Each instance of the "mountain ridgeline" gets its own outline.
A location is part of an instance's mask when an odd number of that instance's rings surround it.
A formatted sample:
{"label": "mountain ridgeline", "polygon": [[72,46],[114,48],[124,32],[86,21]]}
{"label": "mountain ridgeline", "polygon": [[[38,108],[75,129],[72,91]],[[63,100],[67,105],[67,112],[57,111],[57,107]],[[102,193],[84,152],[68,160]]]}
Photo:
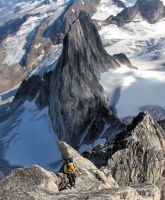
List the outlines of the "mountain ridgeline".
{"label": "mountain ridgeline", "polygon": [[[73,157],[77,168],[78,175],[76,179],[76,187],[71,190],[68,186],[69,186],[68,180],[63,173],[52,173],[36,165],[24,168],[13,170],[5,179],[0,182],[0,199],[8,199],[17,200],[18,198],[51,200],[56,199],[95,199],[100,200],[104,199],[111,200],[123,200],[123,198],[130,200],[134,199],[137,200],[164,200],[164,172],[165,168],[163,156],[165,142],[164,138],[165,134],[158,124],[154,122],[148,113],[140,113],[125,130],[125,133],[121,132],[117,138],[110,144],[100,145],[94,148],[92,152],[86,152],[82,155],[88,155],[88,159],[84,158],[74,149],[63,141],[59,141],[58,143],[62,158],[65,160],[69,157]],[[105,157],[106,163],[97,166]]]}
{"label": "mountain ridgeline", "polygon": [[105,20],[109,23],[115,23],[121,26],[125,24],[130,22],[135,19],[135,17],[139,15],[140,16],[147,21],[152,24],[157,22],[161,19],[165,17],[165,6],[164,6],[162,1],[160,0],[137,0],[137,1],[134,6],[130,7],[127,7],[120,12],[117,16],[111,16]]}
{"label": "mountain ridgeline", "polygon": [[[3,92],[12,88],[22,81],[26,77],[41,63],[47,58],[47,54],[51,52],[55,45],[62,43],[65,36],[69,30],[70,25],[77,19],[81,10],[85,11],[91,15],[94,13],[99,2],[99,0],[82,1],[80,0],[64,2],[62,6],[67,6],[64,10],[59,8],[58,1],[46,1],[41,1],[38,6],[44,7],[48,10],[41,14],[39,12],[43,12],[42,9],[37,12],[37,8],[33,9],[28,12],[21,13],[20,15],[15,15],[14,18],[4,22],[0,27],[0,80],[1,78],[0,92]],[[11,54],[8,48],[6,48],[12,44],[18,46],[20,52],[16,51],[15,54]],[[51,10],[51,3],[55,3],[56,2],[57,10]],[[17,45],[17,35],[21,35],[19,37],[20,42]],[[56,20],[56,11],[59,16]],[[59,1],[59,4],[62,4],[62,1]],[[24,44],[22,48],[21,47],[22,44]],[[26,32],[28,33],[26,36]],[[26,31],[23,30],[26,29]],[[22,54],[22,56],[19,55]]]}
{"label": "mountain ridgeline", "polygon": [[153,120],[149,113],[139,113],[138,116],[133,119],[132,123],[125,128],[116,138],[113,142],[104,145],[100,145],[93,149],[92,153],[87,152],[83,155],[91,160],[95,165],[99,167],[104,166],[104,170],[111,174],[120,186],[141,184],[148,183],[152,183],[156,184],[159,188],[162,194],[162,200],[165,198],[165,189],[164,191],[165,183],[164,173],[165,167],[164,151],[165,149],[165,133],[161,127],[155,122]]}
{"label": "mountain ridgeline", "polygon": [[91,16],[96,10],[96,6],[98,5],[99,1],[100,0],[94,0],[86,1],[78,0],[76,1],[71,1],[71,3],[67,6],[66,10],[62,13],[58,19],[56,20],[46,29],[45,30],[43,35],[47,38],[50,38],[51,40],[54,44],[58,44],[62,42],[65,36],[69,30],[71,24],[78,18],[79,14],[81,11],[85,11],[87,13]]}
{"label": "mountain ridgeline", "polygon": [[[101,73],[110,69],[115,69],[121,66],[121,64],[127,64],[131,68],[131,64],[126,56],[122,54],[112,56],[107,53],[104,48],[97,30],[95,26],[92,22],[89,15],[82,11],[79,15],[78,19],[71,25],[69,31],[66,35],[63,42],[63,50],[54,70],[46,74],[43,80],[38,76],[35,78],[32,77],[21,85],[16,95],[15,99],[31,99],[31,94],[34,95],[39,89],[39,94],[37,100],[38,105],[42,108],[48,105],[53,128],[58,137],[77,147],[78,148],[80,141],[88,126],[90,126],[89,132],[92,132],[91,137],[92,142],[101,133],[107,120],[116,128],[121,128],[121,123],[113,115],[110,109],[106,105],[106,101],[103,89],[99,83],[99,80]],[[31,86],[27,83],[33,83],[36,87]],[[27,89],[30,97],[27,96]],[[36,80],[36,84],[33,82]],[[86,135],[88,135],[87,131]]]}
{"label": "mountain ridgeline", "polygon": [[[0,141],[1,152],[0,163],[0,179],[4,178],[0,183],[0,200],[9,199],[9,200],[26,199],[42,200],[65,199],[76,199],[121,200],[125,199],[130,200],[165,200],[165,121],[162,116],[157,123],[148,112],[140,112],[132,121],[129,125],[124,124],[113,112],[114,109],[108,105],[106,97],[106,92],[103,87],[99,82],[103,73],[109,70],[114,71],[122,67],[135,68],[124,53],[120,53],[113,55],[108,54],[103,45],[99,34],[95,24],[100,21],[94,20],[92,21],[91,17],[100,1],[98,0],[89,0],[83,1],[79,0],[70,2],[64,11],[56,20],[52,21],[51,16],[47,17],[35,28],[35,32],[27,49],[21,61],[23,65],[29,66],[29,70],[38,66],[40,54],[46,55],[50,53],[54,55],[54,62],[49,63],[48,66],[42,68],[42,76],[39,72],[33,73],[23,80],[16,94],[13,102],[3,105],[0,111],[4,112],[0,117],[1,127],[8,126],[3,132],[4,134]],[[59,149],[51,149],[43,155],[44,162],[48,154],[56,157],[57,161],[50,159],[49,166],[54,170],[56,166],[60,168],[60,161],[72,157],[77,167],[76,171],[77,175],[75,188],[68,189],[69,182],[66,174],[60,171],[56,173],[50,172],[37,165],[13,170],[9,175],[9,172],[13,169],[21,166],[10,166],[11,162],[5,161],[8,149],[6,147],[25,136],[22,132],[27,132],[18,125],[22,123],[26,127],[22,121],[22,117],[26,123],[35,120],[27,134],[32,138],[27,137],[31,143],[34,138],[34,132],[40,133],[36,136],[39,144],[43,149],[45,140],[39,140],[41,136],[49,141],[54,141],[53,148],[58,142]],[[123,9],[117,16],[110,16],[105,23],[114,23],[121,26],[135,19],[140,16],[151,24],[157,22],[165,16],[165,8],[160,0],[137,0],[134,6],[128,7],[120,0],[112,0],[112,3]],[[57,56],[52,49],[63,41],[63,48],[60,56],[56,61]],[[15,31],[21,27],[20,23],[24,23],[30,16],[29,16],[22,21],[21,19],[9,23],[17,25]],[[29,152],[30,145],[25,142],[28,154],[35,153],[33,149]],[[17,152],[22,149],[24,142],[20,146],[14,146]],[[45,133],[49,135],[56,136],[49,139],[43,136]],[[3,31],[2,40],[8,37],[7,33]],[[43,5],[52,3],[49,1],[45,0]],[[34,141],[34,148],[39,148]],[[13,132],[14,137],[8,137]],[[99,139],[104,139],[104,144],[99,144],[103,141]],[[34,162],[39,163],[34,156]],[[85,146],[90,146],[88,151]],[[45,126],[49,127],[41,131]],[[40,122],[36,120],[43,118]],[[139,92],[135,90],[135,95]],[[76,150],[83,153],[81,155]],[[44,121],[49,121],[45,124],[44,125]],[[92,150],[93,143],[95,147]],[[118,79],[122,79],[120,75]],[[39,150],[39,158],[41,154]]]}

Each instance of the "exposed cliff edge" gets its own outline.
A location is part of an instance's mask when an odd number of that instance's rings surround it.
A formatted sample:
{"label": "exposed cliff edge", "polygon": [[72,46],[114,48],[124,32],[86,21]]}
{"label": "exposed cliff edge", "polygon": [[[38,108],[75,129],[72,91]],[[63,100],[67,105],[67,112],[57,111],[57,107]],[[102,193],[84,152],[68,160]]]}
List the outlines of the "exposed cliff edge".
{"label": "exposed cliff edge", "polygon": [[[0,26],[0,80],[1,78],[0,92],[6,91],[12,88],[18,84],[49,57],[49,53],[55,49],[55,44],[61,44],[65,35],[68,31],[70,26],[77,18],[81,10],[83,10],[92,15],[96,9],[99,0],[95,0],[85,1],[77,0],[75,1],[59,2],[61,5],[61,9],[57,2],[56,6],[56,10],[51,9],[47,10],[51,5],[51,3],[47,4],[46,13],[35,13],[36,8],[34,9],[34,13],[30,10],[17,16],[10,20],[6,19],[6,23],[2,26]],[[10,45],[19,49],[19,50],[12,51],[16,53],[10,53],[9,49]],[[25,38],[26,32],[29,32],[26,37]],[[25,44],[22,46],[23,42]]]}
{"label": "exposed cliff edge", "polygon": [[132,122],[126,129],[125,131],[121,132],[111,144],[101,145],[95,148],[91,154],[87,153],[86,152],[86,156],[92,160],[98,166],[105,166],[106,169],[111,170],[112,175],[119,185],[126,185],[144,183],[155,183],[160,189],[162,193],[162,200],[164,197],[164,186],[165,182],[164,178],[165,162],[164,151],[165,153],[165,133],[161,127],[154,121],[148,113],[140,113]]}
{"label": "exposed cliff edge", "polygon": [[135,19],[138,16],[140,16],[147,21],[152,24],[157,22],[161,19],[165,17],[165,6],[164,6],[162,1],[158,0],[137,0],[137,1],[134,6],[131,7],[127,7],[114,17],[110,16],[106,21],[109,23],[116,23],[120,26],[125,25],[123,24],[128,23]]}
{"label": "exposed cliff edge", "polygon": [[[77,170],[76,187],[71,190],[66,186],[68,183],[67,177],[60,173],[53,173],[46,170],[36,165],[24,168],[16,169],[11,172],[7,177],[0,182],[0,199],[16,200],[19,199],[32,199],[36,200],[40,199],[44,200],[63,199],[96,199],[100,200],[105,199],[118,200],[122,200],[123,197],[129,200],[135,199],[136,200],[151,200],[154,198],[158,200],[160,199],[160,193],[157,187],[151,184],[145,185],[142,187],[138,186],[130,187],[121,187],[120,189],[112,177],[106,177],[105,174],[98,169],[88,160],[84,158],[77,152],[71,147],[62,141],[58,143],[63,157],[73,156],[76,164],[78,168]],[[151,192],[155,192],[153,196],[149,196]]]}
{"label": "exposed cliff edge", "polygon": [[111,123],[118,123],[119,127],[120,122],[115,119],[112,114],[111,111],[106,108],[105,97],[103,89],[99,83],[100,74],[110,68],[113,69],[120,67],[120,63],[106,52],[103,46],[99,35],[96,28],[87,14],[82,11],[76,21],[72,25],[67,35],[65,36],[63,44],[63,52],[50,78],[49,92],[50,96],[49,106],[53,127],[60,139],[63,139],[73,145],[77,144],[78,145],[84,131],[95,123],[95,126],[98,127],[96,122],[100,121],[101,127],[96,130],[93,136],[94,139],[100,134],[104,127],[104,117],[101,113],[105,112],[108,116],[111,116]]}
{"label": "exposed cliff edge", "polygon": [[63,51],[56,65],[54,70],[44,75],[43,80],[38,76],[32,77],[22,83],[16,95],[15,101],[20,99],[25,100],[33,100],[37,94],[37,102],[41,109],[42,108],[48,105],[54,131],[58,135],[59,139],[62,139],[78,148],[81,140],[82,143],[82,136],[87,143],[93,142],[102,133],[106,122],[117,130],[122,128],[120,121],[113,115],[111,110],[106,105],[106,101],[103,89],[99,82],[100,74],[111,68],[112,70],[122,66],[123,64],[132,67],[131,63],[124,54],[120,54],[112,56],[107,53],[103,46],[98,32],[89,15],[82,11],[79,16],[71,26],[69,32],[65,37],[63,43]]}
{"label": "exposed cliff edge", "polygon": [[49,38],[56,44],[62,43],[63,40],[73,22],[77,19],[81,11],[84,11],[91,15],[95,12],[97,4],[98,4],[100,0],[95,0],[85,1],[78,0],[74,1],[70,1],[73,2],[69,4],[66,9],[57,20],[54,21],[44,32],[44,37]]}

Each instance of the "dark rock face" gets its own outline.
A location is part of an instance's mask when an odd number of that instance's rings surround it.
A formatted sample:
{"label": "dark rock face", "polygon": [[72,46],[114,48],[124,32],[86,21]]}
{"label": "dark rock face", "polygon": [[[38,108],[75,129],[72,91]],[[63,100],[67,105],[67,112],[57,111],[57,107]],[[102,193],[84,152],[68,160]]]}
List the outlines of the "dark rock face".
{"label": "dark rock face", "polygon": [[92,163],[88,160],[84,158],[75,150],[64,142],[60,141],[59,145],[62,157],[67,158],[72,156],[77,167],[76,174],[76,187],[71,189],[70,189],[68,181],[67,175],[60,173],[53,173],[46,170],[36,165],[24,168],[16,169],[12,171],[9,175],[0,182],[0,200],[8,199],[9,200],[16,200],[21,199],[32,200],[36,200],[40,199],[45,200],[54,200],[83,199],[87,199],[91,200],[95,199],[100,200],[123,200],[123,198],[130,200],[150,200],[154,199],[156,200],[160,200],[160,192],[158,188],[153,184],[146,184],[138,185],[130,187],[119,187],[115,181],[111,176],[107,176],[101,171]]}
{"label": "dark rock face", "polygon": [[128,23],[134,19],[137,15],[138,14],[141,16],[150,23],[155,23],[164,17],[165,17],[165,7],[162,2],[163,1],[157,0],[137,0],[136,4],[134,6],[126,8],[122,11],[115,17],[111,17],[111,15],[106,21],[109,23],[116,23],[120,26],[125,25],[123,24]]}
{"label": "dark rock face", "polygon": [[110,16],[110,17],[106,19],[107,23],[115,23],[119,25],[120,26],[125,25],[123,24],[128,23],[134,19],[138,13],[138,8],[135,6],[131,7],[128,7],[123,10],[115,17]]}
{"label": "dark rock face", "polygon": [[73,22],[78,18],[80,11],[84,11],[91,15],[93,14],[96,8],[96,6],[100,0],[96,0],[84,1],[78,0],[76,1],[72,1],[72,2],[63,13],[51,26],[46,29],[44,33],[44,37],[48,37],[54,42],[52,43],[58,44],[62,42],[70,27]]}
{"label": "dark rock face", "polygon": [[[28,35],[26,39],[26,43],[24,47],[25,54],[19,62],[10,66],[10,69],[7,64],[3,64],[3,61],[6,56],[5,53],[5,49],[2,43],[0,45],[0,78],[1,82],[0,89],[0,93],[10,89],[15,86],[19,83],[34,69],[41,63],[47,54],[52,50],[53,46],[53,42],[56,44],[62,43],[64,37],[68,31],[70,26],[77,18],[81,10],[84,10],[91,14],[95,11],[95,8],[99,1],[100,0],[95,0],[85,1],[77,0],[72,2],[68,7],[56,21],[50,27],[49,24],[51,20],[51,16],[41,21],[40,25],[33,30]],[[37,16],[38,14],[30,14],[23,17],[15,19],[16,20],[11,20],[4,25],[0,27],[0,43],[9,35],[13,34],[18,31],[21,27],[23,23],[27,21],[29,17],[33,16]],[[47,5],[49,1],[41,1],[40,7],[42,3]]]}
{"label": "dark rock face", "polygon": [[131,68],[137,68],[133,66],[128,58],[125,54],[121,53],[113,55],[113,58],[118,62],[120,63],[118,64],[122,64],[127,66]]}
{"label": "dark rock face", "polygon": [[132,122],[132,124],[128,126],[125,131],[121,132],[111,144],[101,145],[95,148],[92,153],[86,153],[86,156],[92,160],[96,164],[98,159],[99,165],[105,165],[111,171],[112,175],[119,185],[125,185],[141,183],[155,183],[160,189],[163,193],[164,181],[163,173],[165,169],[164,151],[165,149],[165,138],[164,140],[165,133],[162,129],[151,117],[148,113],[140,113]]}
{"label": "dark rock face", "polygon": [[40,88],[39,87],[38,99],[37,97],[36,102],[39,108],[42,109],[47,106],[49,105],[50,95],[50,82],[52,74],[52,72],[48,72],[50,73],[47,73],[44,75],[42,84]]}
{"label": "dark rock face", "polygon": [[164,6],[162,1],[160,0],[138,0],[137,3],[138,8],[139,6],[139,10],[144,19],[145,19],[150,23],[154,23],[163,18],[164,16],[165,18],[165,6]]}
{"label": "dark rock face", "polygon": [[24,80],[20,86],[16,94],[14,99],[15,101],[18,100],[33,100],[36,96],[40,87],[42,84],[42,80],[39,75],[35,75],[31,77],[27,80]]}
{"label": "dark rock face", "polygon": [[124,8],[126,7],[124,3],[122,2],[124,1],[118,0],[113,0],[115,4],[119,7]]}
{"label": "dark rock face", "polygon": [[53,128],[60,138],[64,139],[68,142],[73,144],[73,145],[77,144],[84,130],[95,118],[96,114],[103,108],[105,104],[104,93],[103,89],[99,83],[98,79],[101,73],[110,68],[116,69],[119,65],[112,56],[108,55],[103,46],[101,40],[96,28],[91,21],[91,19],[83,12],[81,12],[78,19],[73,23],[68,34],[64,37],[63,51],[56,68],[52,75],[50,85],[50,115],[52,120]]}
{"label": "dark rock face", "polygon": [[159,124],[163,129],[165,132],[165,118],[164,120],[158,121]]}

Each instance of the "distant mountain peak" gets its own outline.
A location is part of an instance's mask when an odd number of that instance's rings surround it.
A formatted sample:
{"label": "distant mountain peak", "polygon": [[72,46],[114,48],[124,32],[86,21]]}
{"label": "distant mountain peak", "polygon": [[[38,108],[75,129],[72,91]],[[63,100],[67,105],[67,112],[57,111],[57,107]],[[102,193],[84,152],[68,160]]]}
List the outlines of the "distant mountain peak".
{"label": "distant mountain peak", "polygon": [[127,7],[120,12],[117,16],[113,17],[109,17],[107,20],[108,23],[116,23],[119,25],[123,25],[130,22],[139,14],[142,18],[146,20],[150,23],[155,23],[159,21],[161,19],[165,17],[165,7],[162,1],[160,0],[137,0],[134,6],[131,7]]}
{"label": "distant mountain peak", "polygon": [[78,144],[78,140],[82,137],[83,130],[87,124],[91,123],[92,121],[103,108],[105,104],[104,92],[98,80],[100,73],[111,68],[115,69],[120,66],[113,57],[108,54],[105,50],[103,46],[99,35],[97,30],[95,26],[92,22],[90,18],[86,13],[82,11],[79,15],[78,19],[72,24],[68,33],[64,38],[63,47],[63,51],[61,56],[58,61],[57,66],[51,77],[50,86],[50,113],[52,120],[53,125],[55,132],[59,133],[59,138],[65,138],[67,141]]}

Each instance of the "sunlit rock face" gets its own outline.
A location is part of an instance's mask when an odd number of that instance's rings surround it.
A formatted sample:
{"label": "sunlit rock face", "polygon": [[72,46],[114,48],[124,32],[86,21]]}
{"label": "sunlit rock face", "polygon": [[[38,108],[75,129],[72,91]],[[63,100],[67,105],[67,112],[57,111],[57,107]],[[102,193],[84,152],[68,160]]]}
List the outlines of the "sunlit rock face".
{"label": "sunlit rock face", "polygon": [[76,187],[70,189],[67,176],[62,173],[53,173],[48,171],[44,169],[39,166],[35,165],[23,168],[16,169],[11,172],[7,177],[0,182],[0,199],[16,200],[20,198],[23,199],[29,199],[37,200],[41,199],[46,200],[51,200],[55,199],[59,200],[64,199],[82,199],[87,198],[91,200],[95,199],[102,200],[110,199],[113,200],[122,200],[124,196],[129,200],[151,200],[153,199],[160,200],[160,191],[155,185],[151,184],[139,185],[135,185],[131,187],[119,187],[111,176],[107,176],[101,171],[90,161],[84,158],[75,150],[70,146],[61,140],[59,143],[59,148],[61,152],[62,157],[66,159],[71,156],[74,157],[74,161],[77,167],[76,178]]}
{"label": "sunlit rock face", "polygon": [[108,169],[107,174],[110,169],[112,175],[119,185],[123,185],[149,183],[153,183],[157,185],[162,193],[161,198],[164,199],[164,178],[165,162],[164,158],[165,142],[165,133],[161,127],[155,122],[153,120],[149,113],[141,113],[136,117],[134,118],[131,124],[127,126],[125,130],[119,134],[113,142],[109,144],[101,145],[95,148],[91,154],[86,152],[84,155],[93,161],[97,165],[100,167],[103,166]]}

